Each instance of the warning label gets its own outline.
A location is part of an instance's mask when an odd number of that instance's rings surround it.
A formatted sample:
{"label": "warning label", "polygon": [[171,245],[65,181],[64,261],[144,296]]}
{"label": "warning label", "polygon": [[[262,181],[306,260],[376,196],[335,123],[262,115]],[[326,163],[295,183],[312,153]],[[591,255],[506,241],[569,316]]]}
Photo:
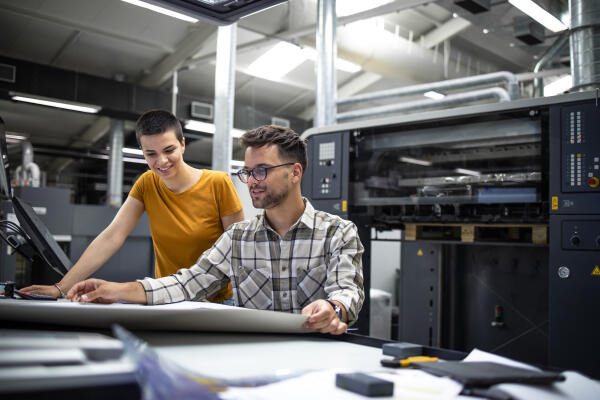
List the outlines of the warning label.
{"label": "warning label", "polygon": [[600,276],[600,267],[597,265],[595,265],[595,267],[592,272],[591,275],[596,276]]}
{"label": "warning label", "polygon": [[[420,248],[417,253],[418,256],[423,256],[423,252]],[[599,274],[600,276],[600,272],[599,270]]]}

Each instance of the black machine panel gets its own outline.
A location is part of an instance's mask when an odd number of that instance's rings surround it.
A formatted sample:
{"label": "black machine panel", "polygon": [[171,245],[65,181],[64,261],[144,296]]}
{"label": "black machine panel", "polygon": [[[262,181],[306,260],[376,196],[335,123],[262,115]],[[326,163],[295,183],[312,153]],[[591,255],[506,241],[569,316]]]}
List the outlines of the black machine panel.
{"label": "black machine panel", "polygon": [[600,189],[598,182],[600,175],[600,107],[591,102],[552,107],[550,113],[550,195],[551,199],[550,224],[549,299],[549,364],[556,367],[576,369],[595,377],[600,377],[600,349],[593,343],[600,335],[600,312],[598,308],[600,301]]}

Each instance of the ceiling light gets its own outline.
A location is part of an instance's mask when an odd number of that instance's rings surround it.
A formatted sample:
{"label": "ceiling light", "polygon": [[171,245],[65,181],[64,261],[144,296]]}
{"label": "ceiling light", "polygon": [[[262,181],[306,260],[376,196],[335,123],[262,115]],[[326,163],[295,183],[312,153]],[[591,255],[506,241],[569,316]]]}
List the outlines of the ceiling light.
{"label": "ceiling light", "polygon": [[517,8],[545,27],[553,32],[558,32],[566,29],[569,27],[557,18],[531,0],[508,0],[510,4]]}
{"label": "ceiling light", "polygon": [[441,93],[433,91],[429,91],[425,93],[424,92],[424,96],[432,99],[437,100],[441,99],[445,97],[445,95]]}
{"label": "ceiling light", "polygon": [[17,101],[30,103],[53,107],[88,113],[96,113],[100,111],[101,107],[93,105],[75,102],[64,101],[62,100],[59,101],[55,99],[46,97],[32,95],[19,93],[15,92],[9,92],[12,100]]}
{"label": "ceiling light", "polygon": [[28,140],[28,137],[18,134],[11,134],[7,132],[5,136],[6,136],[6,139],[11,139],[14,141],[23,141]]}
{"label": "ceiling light", "polygon": [[305,54],[300,47],[286,42],[280,42],[264,53],[249,65],[247,72],[252,75],[269,80],[278,80],[285,75],[297,67],[307,59]]}
{"label": "ceiling light", "polygon": [[230,165],[231,169],[234,170],[238,170],[243,168],[245,163],[243,162],[245,161],[235,160],[231,160]]}
{"label": "ceiling light", "polygon": [[483,34],[488,34],[489,32],[490,31],[486,28],[485,28],[482,30]]}
{"label": "ceiling light", "polygon": [[552,96],[562,94],[571,88],[573,84],[571,74],[563,77],[556,80],[549,84],[544,86],[544,96]]}
{"label": "ceiling light", "polygon": [[427,166],[431,166],[432,164],[432,162],[424,160],[417,159],[409,157],[405,157],[403,156],[399,158],[399,161],[406,163],[418,165]]}
{"label": "ceiling light", "polygon": [[143,151],[141,149],[129,148],[122,148],[122,152],[127,154],[142,155],[143,155]]}
{"label": "ceiling light", "polygon": [[185,129],[190,130],[214,134],[216,129],[214,124],[195,120],[187,120],[184,126]]}
{"label": "ceiling light", "polygon": [[454,168],[454,172],[461,174],[468,175],[477,176],[481,175],[481,173],[476,171],[465,169],[460,168],[456,168],[455,170]]}
{"label": "ceiling light", "polygon": [[[206,133],[213,134],[216,132],[216,128],[214,124],[200,121],[196,120],[187,120],[184,126],[185,129],[190,130]],[[231,132],[231,136],[235,138],[240,138],[246,131],[241,129],[233,128]]]}
{"label": "ceiling light", "polygon": [[173,11],[169,9],[161,7],[141,1],[137,0],[121,0],[127,3],[141,7],[172,17],[192,23],[198,22],[198,19],[189,16],[178,12]]}

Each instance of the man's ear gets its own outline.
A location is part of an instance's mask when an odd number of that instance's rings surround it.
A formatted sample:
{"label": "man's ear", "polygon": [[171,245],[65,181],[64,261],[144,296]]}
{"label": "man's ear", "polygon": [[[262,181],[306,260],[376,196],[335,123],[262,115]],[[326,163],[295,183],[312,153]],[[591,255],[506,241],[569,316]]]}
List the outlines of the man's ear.
{"label": "man's ear", "polygon": [[299,163],[295,163],[293,167],[293,177],[299,181],[301,180],[303,173],[303,169],[301,164]]}

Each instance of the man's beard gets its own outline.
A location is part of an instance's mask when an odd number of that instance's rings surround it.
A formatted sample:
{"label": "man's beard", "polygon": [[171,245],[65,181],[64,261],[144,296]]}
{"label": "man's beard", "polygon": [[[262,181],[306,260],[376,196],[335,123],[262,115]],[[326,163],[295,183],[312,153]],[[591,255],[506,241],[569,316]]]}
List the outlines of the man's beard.
{"label": "man's beard", "polygon": [[[279,205],[287,198],[289,194],[289,190],[286,188],[281,191],[277,193],[265,190],[262,198],[258,199],[251,196],[252,203],[255,208],[263,209],[267,209],[275,207]],[[265,189],[259,186],[252,188],[251,190],[255,188]]]}

